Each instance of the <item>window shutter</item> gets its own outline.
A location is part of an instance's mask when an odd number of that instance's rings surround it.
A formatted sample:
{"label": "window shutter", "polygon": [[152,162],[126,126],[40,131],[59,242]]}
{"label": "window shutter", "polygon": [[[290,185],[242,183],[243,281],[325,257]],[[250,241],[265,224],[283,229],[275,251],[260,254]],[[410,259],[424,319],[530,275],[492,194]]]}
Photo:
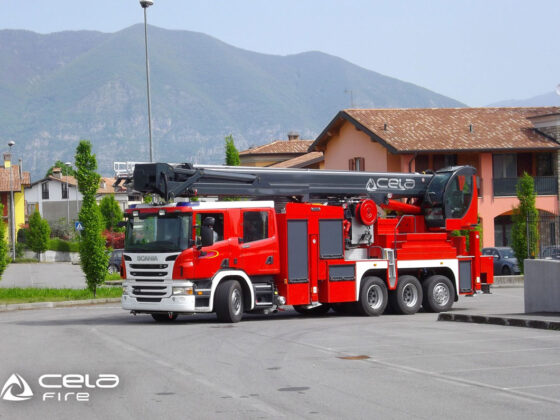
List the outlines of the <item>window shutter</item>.
{"label": "window shutter", "polygon": [[349,159],[349,169],[350,171],[354,171],[355,169],[355,159],[353,158],[351,159]]}
{"label": "window shutter", "polygon": [[359,161],[359,170],[361,171],[365,171],[365,158],[361,157],[357,158]]}

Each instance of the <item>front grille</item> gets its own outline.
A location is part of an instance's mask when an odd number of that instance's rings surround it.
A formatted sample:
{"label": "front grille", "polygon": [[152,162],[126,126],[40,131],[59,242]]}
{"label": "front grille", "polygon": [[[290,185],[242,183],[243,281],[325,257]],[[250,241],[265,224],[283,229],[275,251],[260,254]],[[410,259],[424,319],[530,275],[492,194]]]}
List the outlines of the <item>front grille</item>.
{"label": "front grille", "polygon": [[167,287],[165,286],[133,286],[133,292],[132,294],[136,296],[165,296],[167,293]]}
{"label": "front grille", "polygon": [[133,269],[166,269],[168,266],[168,264],[130,264],[130,267]]}
{"label": "front grille", "polygon": [[155,279],[149,278],[135,278],[137,279],[133,279],[137,282],[164,282],[165,280],[166,279],[159,278]]}
{"label": "front grille", "polygon": [[129,273],[133,276],[138,276],[145,277],[152,276],[159,277],[163,277],[167,275],[167,272],[160,272],[146,271],[148,272],[142,271],[132,271]]}
{"label": "front grille", "polygon": [[161,302],[162,299],[160,298],[137,298],[137,301],[140,302]]}

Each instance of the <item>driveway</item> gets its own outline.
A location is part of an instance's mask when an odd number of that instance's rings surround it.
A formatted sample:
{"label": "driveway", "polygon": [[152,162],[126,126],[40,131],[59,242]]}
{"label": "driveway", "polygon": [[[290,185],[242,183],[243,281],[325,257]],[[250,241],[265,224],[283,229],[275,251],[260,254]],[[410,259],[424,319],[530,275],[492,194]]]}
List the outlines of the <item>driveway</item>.
{"label": "driveway", "polygon": [[0,287],[27,287],[50,288],[66,288],[81,289],[86,287],[86,281],[80,265],[75,265],[68,262],[62,263],[35,263],[9,264],[4,272],[0,281]]}

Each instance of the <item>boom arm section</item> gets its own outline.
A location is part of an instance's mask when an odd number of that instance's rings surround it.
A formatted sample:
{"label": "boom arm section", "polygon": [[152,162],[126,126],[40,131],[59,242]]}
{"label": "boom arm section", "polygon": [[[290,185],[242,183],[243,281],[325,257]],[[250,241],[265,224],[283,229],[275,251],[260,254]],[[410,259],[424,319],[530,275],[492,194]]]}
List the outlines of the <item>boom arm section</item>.
{"label": "boom arm section", "polygon": [[378,173],[318,170],[212,166],[194,166],[188,163],[175,165],[163,163],[136,164],[133,176],[133,189],[143,193],[156,193],[167,201],[180,196],[208,195],[250,197],[296,197],[303,202],[315,199],[342,199],[350,197],[369,197],[379,204],[386,203],[389,198],[423,198],[433,174],[392,173]]}

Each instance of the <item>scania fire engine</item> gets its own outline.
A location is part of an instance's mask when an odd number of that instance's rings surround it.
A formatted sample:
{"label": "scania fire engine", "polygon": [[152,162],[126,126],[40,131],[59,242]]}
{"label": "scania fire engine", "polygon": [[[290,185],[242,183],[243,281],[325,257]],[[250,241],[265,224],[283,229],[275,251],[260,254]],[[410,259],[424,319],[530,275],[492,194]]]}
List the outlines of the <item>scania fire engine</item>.
{"label": "scania fire engine", "polygon": [[[384,173],[212,166],[182,164],[150,163],[137,165],[124,183],[136,191],[160,197],[161,203],[139,205],[126,210],[126,236],[122,268],[123,286],[122,307],[136,314],[151,314],[156,321],[174,320],[180,314],[215,313],[222,322],[239,322],[244,313],[270,313],[290,304],[301,314],[322,314],[331,309],[371,316],[382,314],[387,308],[396,313],[413,314],[423,307],[424,311],[439,312],[448,310],[459,297],[487,291],[493,282],[493,264],[490,257],[481,256],[479,232],[474,228],[477,224],[477,190],[475,169],[469,166],[449,167],[433,173]],[[197,197],[230,198],[223,201],[197,201]]]}

